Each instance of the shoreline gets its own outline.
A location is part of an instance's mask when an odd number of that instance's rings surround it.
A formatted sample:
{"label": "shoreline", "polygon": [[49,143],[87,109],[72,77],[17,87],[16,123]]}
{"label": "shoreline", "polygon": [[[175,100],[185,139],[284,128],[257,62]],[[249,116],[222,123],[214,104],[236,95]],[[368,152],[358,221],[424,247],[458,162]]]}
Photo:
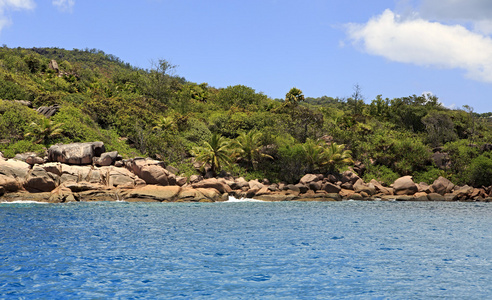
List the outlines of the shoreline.
{"label": "shoreline", "polygon": [[478,202],[485,203],[492,202],[492,197],[480,199],[464,199],[448,200],[444,199],[432,200],[406,195],[396,195],[374,196],[366,198],[354,197],[337,197],[334,195],[324,197],[322,196],[313,197],[304,195],[295,196],[285,195],[278,195],[267,197],[240,198],[227,194],[223,194],[217,199],[201,198],[189,199],[155,198],[142,196],[138,197],[134,196],[130,197],[128,196],[131,190],[119,191],[121,196],[116,197],[114,193],[82,194],[72,194],[74,199],[66,199],[63,201],[53,201],[52,193],[30,193],[26,191],[11,193],[7,193],[0,197],[0,204],[5,203],[35,203],[46,204],[53,203],[55,204],[83,202],[118,202],[135,203],[139,202],[156,203],[234,203],[257,202],[330,202],[355,201],[360,202],[462,202]]}
{"label": "shoreline", "polygon": [[166,166],[164,162],[146,158],[122,159],[117,152],[106,152],[102,142],[78,143],[52,146],[48,151],[48,156],[42,159],[34,154],[22,154],[23,160],[13,159],[0,159],[0,202],[24,201],[35,201],[52,203],[104,201],[151,202],[226,202],[231,195],[237,199],[245,198],[272,202],[283,201],[338,201],[347,200],[372,201],[434,201],[492,202],[492,186],[479,188],[467,186],[457,186],[444,177],[439,177],[431,184],[414,182],[412,176],[402,176],[389,186],[375,180],[366,183],[358,174],[351,170],[338,174],[306,174],[296,184],[280,183],[271,183],[266,180],[255,179],[247,181],[243,178],[231,176],[205,178],[200,175],[186,176],[173,167]]}

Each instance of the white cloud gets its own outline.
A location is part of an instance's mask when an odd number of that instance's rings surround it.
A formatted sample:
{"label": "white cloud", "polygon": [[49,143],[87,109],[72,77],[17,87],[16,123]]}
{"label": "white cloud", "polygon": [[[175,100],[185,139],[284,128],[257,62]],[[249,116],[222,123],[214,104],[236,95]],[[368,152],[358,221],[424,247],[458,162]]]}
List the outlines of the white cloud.
{"label": "white cloud", "polygon": [[52,4],[57,7],[58,7],[59,10],[65,12],[71,12],[73,11],[73,7],[75,4],[75,0],[52,0]]}
{"label": "white cloud", "polygon": [[488,0],[422,0],[419,9],[422,16],[426,18],[435,18],[441,20],[459,20],[478,21],[491,18],[492,14],[492,1]]}
{"label": "white cloud", "polygon": [[15,10],[29,10],[34,8],[35,7],[35,3],[31,0],[0,0],[0,31],[5,27],[11,24],[11,21],[7,14],[8,11]]}
{"label": "white cloud", "polygon": [[4,11],[6,9],[30,9],[34,8],[35,4],[32,0],[0,0],[0,11]]}
{"label": "white cloud", "polygon": [[[380,15],[363,24],[347,24],[347,32],[349,37],[355,45],[362,47],[362,50],[370,54],[382,56],[392,61],[444,68],[458,68],[466,70],[468,77],[477,80],[492,82],[492,38],[472,31],[460,25],[446,25],[436,22],[432,22],[419,18],[403,19],[390,10],[386,10]],[[462,1],[453,0],[457,3]]]}

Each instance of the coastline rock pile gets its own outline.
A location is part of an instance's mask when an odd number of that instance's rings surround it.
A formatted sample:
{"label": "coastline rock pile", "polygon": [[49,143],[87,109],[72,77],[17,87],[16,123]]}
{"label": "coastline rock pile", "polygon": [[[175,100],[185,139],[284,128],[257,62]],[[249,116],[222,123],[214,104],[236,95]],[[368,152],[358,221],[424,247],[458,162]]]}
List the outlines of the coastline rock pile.
{"label": "coastline rock pile", "polygon": [[209,202],[226,201],[230,195],[239,198],[251,198],[267,201],[339,201],[343,199],[363,200],[434,201],[492,201],[492,187],[475,188],[468,186],[457,186],[444,177],[440,177],[431,184],[415,183],[411,176],[404,176],[398,179],[391,185],[387,186],[375,180],[365,183],[355,172],[346,171],[339,175],[305,174],[297,184],[271,183],[266,180],[253,180],[247,181],[241,177],[204,178],[198,175],[193,175],[188,178],[178,174],[177,168],[166,166],[164,162],[146,158],[135,158],[123,160],[116,151],[106,152],[103,142],[56,145],[49,148],[46,157],[40,157],[33,153],[24,153],[6,161],[0,155],[0,201],[31,200],[57,203],[75,201],[155,201],[159,202],[196,201]]}

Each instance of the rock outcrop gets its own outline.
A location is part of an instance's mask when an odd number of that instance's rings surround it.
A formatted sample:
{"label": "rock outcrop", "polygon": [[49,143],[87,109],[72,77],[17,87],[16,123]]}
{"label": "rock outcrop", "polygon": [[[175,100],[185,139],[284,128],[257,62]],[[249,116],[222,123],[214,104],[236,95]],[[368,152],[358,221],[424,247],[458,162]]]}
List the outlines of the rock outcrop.
{"label": "rock outcrop", "polygon": [[61,203],[75,201],[113,201],[117,200],[166,202],[185,201],[194,202],[198,201],[207,202],[226,201],[230,195],[240,198],[245,197],[268,201],[339,201],[343,199],[362,200],[431,201],[492,201],[492,186],[488,187],[475,188],[468,186],[456,186],[446,178],[440,177],[430,185],[422,182],[416,185],[411,176],[400,177],[389,187],[373,179],[367,183],[354,172],[348,171],[338,175],[328,174],[305,174],[297,184],[281,183],[270,183],[267,179],[246,181],[243,177],[234,177],[226,173],[221,173],[222,177],[204,179],[201,175],[177,176],[179,169],[164,165],[162,161],[140,158],[122,160],[117,152],[105,152],[103,142],[54,145],[48,151],[48,162],[31,153],[16,156],[21,160],[6,160],[0,157],[0,201],[11,201],[20,199]]}
{"label": "rock outcrop", "polygon": [[404,176],[400,178],[399,178],[393,183],[393,187],[395,195],[414,195],[417,191],[418,193],[418,188],[416,184],[413,181],[411,176]]}
{"label": "rock outcrop", "polygon": [[443,195],[452,191],[455,186],[451,181],[441,176],[435,180],[431,186],[431,190],[436,193]]}
{"label": "rock outcrop", "polygon": [[60,106],[58,105],[54,105],[52,106],[42,106],[36,109],[37,112],[41,114],[47,118],[49,118],[53,116],[60,111]]}
{"label": "rock outcrop", "polygon": [[76,165],[88,165],[93,163],[93,157],[100,157],[105,151],[104,143],[100,142],[89,142],[87,143],[80,143],[64,144],[66,145],[59,144],[51,146],[48,150],[48,160],[51,162],[59,162],[67,164]]}

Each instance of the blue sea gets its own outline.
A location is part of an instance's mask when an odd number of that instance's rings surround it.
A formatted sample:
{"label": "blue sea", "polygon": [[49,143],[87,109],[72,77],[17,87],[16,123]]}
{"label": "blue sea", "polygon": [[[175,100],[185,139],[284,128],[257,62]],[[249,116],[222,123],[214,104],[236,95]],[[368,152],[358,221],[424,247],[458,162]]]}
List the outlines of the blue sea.
{"label": "blue sea", "polygon": [[258,202],[237,201],[221,203],[141,203],[107,202],[56,204],[22,203],[0,203],[0,299],[423,299],[434,298],[457,299],[492,299],[492,203],[426,202],[359,202],[353,201],[331,202]]}

